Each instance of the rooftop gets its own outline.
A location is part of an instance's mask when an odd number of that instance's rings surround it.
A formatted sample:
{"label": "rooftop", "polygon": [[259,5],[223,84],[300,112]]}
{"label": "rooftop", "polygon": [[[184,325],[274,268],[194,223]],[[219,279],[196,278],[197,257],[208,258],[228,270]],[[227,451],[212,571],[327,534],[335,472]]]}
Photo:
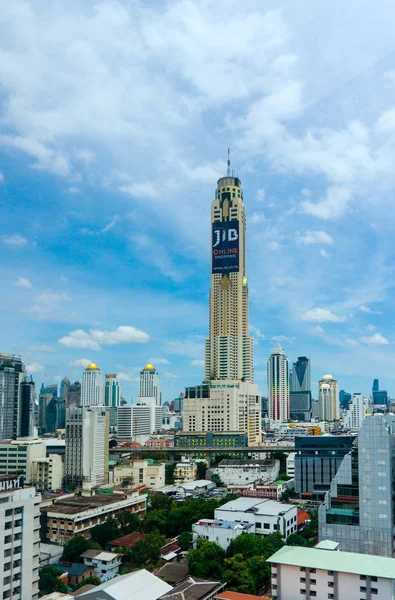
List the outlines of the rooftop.
{"label": "rooftop", "polygon": [[219,463],[218,467],[225,466],[246,466],[250,467],[261,466],[275,466],[277,460],[273,459],[256,459],[258,460],[250,459],[224,459]]}
{"label": "rooftop", "polygon": [[384,578],[395,579],[395,560],[391,558],[340,551],[325,551],[319,548],[309,548],[294,546],[284,546],[267,560],[270,563],[277,563],[294,566],[336,571],[340,572],[379,577]]}
{"label": "rooftop", "polygon": [[188,572],[188,563],[187,559],[182,561],[169,563],[164,565],[156,574],[168,583],[174,585],[178,583],[183,580],[186,576]]}
{"label": "rooftop", "polygon": [[93,496],[69,496],[65,498],[61,496],[57,496],[57,499],[55,503],[48,507],[43,507],[41,510],[51,513],[77,514],[95,508],[115,503],[126,499],[126,494],[114,494],[110,495],[104,494],[97,494]]}
{"label": "rooftop", "polygon": [[199,600],[204,598],[209,594],[213,594],[216,590],[220,591],[226,585],[216,581],[209,581],[196,577],[189,577],[181,582],[170,591],[161,596],[161,600]]}
{"label": "rooftop", "polygon": [[273,500],[244,497],[228,502],[215,510],[217,511],[247,512],[262,515],[277,515],[295,508],[295,506],[290,504],[284,504]]}
{"label": "rooftop", "polygon": [[96,587],[92,590],[79,595],[80,600],[88,599],[93,600],[111,599],[122,600],[156,600],[163,595],[172,590],[171,586],[166,583],[145,569],[142,569],[137,571],[121,576],[112,579]]}
{"label": "rooftop", "polygon": [[109,542],[107,546],[113,547],[111,546],[120,547],[131,548],[139,541],[145,538],[147,535],[136,531],[135,532],[122,536]]}
{"label": "rooftop", "polygon": [[86,570],[90,569],[92,567],[83,563],[72,563],[71,565],[67,565],[58,563],[55,563],[50,565],[50,566],[60,570],[69,574],[69,575],[78,577],[84,574]]}
{"label": "rooftop", "polygon": [[91,549],[84,552],[84,553],[80,555],[83,558],[94,558],[101,561],[110,561],[117,557],[121,557],[123,555],[116,554],[118,553],[106,552],[101,550],[97,550]]}
{"label": "rooftop", "polygon": [[230,591],[226,591],[214,596],[217,598],[223,600],[271,600],[267,597],[265,597],[253,595],[242,593]]}
{"label": "rooftop", "polygon": [[252,528],[254,525],[254,523],[242,523],[230,521],[223,521],[215,519],[201,519],[193,525],[209,526],[216,527],[223,529],[237,529],[246,530]]}

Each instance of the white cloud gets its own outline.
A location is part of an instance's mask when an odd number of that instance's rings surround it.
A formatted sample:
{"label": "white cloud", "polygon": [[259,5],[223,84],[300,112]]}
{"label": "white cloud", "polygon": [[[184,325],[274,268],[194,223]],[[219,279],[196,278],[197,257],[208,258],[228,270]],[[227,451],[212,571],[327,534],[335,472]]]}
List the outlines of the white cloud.
{"label": "white cloud", "polygon": [[369,324],[366,326],[366,330],[369,331],[375,331],[376,327],[373,324]]}
{"label": "white cloud", "polygon": [[264,188],[259,188],[256,193],[256,197],[258,202],[263,202],[266,196]]}
{"label": "white cloud", "polygon": [[60,293],[44,292],[35,298],[36,304],[32,306],[28,311],[34,313],[40,318],[45,318],[56,310],[60,308],[63,303],[72,301],[72,298],[68,294],[64,293]]}
{"label": "white cloud", "polygon": [[281,244],[275,241],[271,241],[267,243],[267,247],[272,250],[277,251],[281,248]]}
{"label": "white cloud", "polygon": [[381,311],[376,311],[372,309],[365,305],[361,305],[360,307],[359,305],[359,310],[366,313],[375,314],[382,314]]}
{"label": "white cloud", "polygon": [[57,375],[54,377],[54,381],[57,382],[57,383],[62,381],[63,377],[61,375]]}
{"label": "white cloud", "polygon": [[170,379],[176,379],[180,378],[180,376],[171,372],[167,372],[164,374],[165,378]]}
{"label": "white cloud", "polygon": [[304,201],[301,203],[301,207],[304,212],[324,220],[336,219],[343,215],[347,209],[348,205],[352,198],[352,192],[350,188],[338,185],[328,187],[325,196],[315,203],[310,201]]}
{"label": "white cloud", "polygon": [[171,363],[165,358],[152,358],[148,361],[155,366],[156,365],[161,364],[165,364],[167,365]]}
{"label": "white cloud", "polygon": [[381,333],[375,333],[371,336],[363,336],[359,338],[362,343],[369,345],[376,346],[385,345],[389,344],[389,343],[388,339],[384,337]]}
{"label": "white cloud", "polygon": [[92,363],[93,362],[89,359],[85,358],[78,358],[80,359],[75,359],[69,362],[68,365],[69,366],[73,368],[81,368],[85,369],[88,365]]}
{"label": "white cloud", "polygon": [[54,353],[57,351],[56,350],[53,346],[49,345],[39,345],[35,346],[29,346],[29,350],[35,352],[41,352]]}
{"label": "white cloud", "polygon": [[333,241],[332,237],[324,231],[311,231],[311,230],[303,233],[297,232],[297,242],[306,245],[318,244],[332,245]]}
{"label": "white cloud", "polygon": [[205,365],[205,361],[203,360],[197,359],[193,359],[190,364],[192,365],[190,366],[204,367]]}
{"label": "white cloud", "polygon": [[281,342],[279,343],[283,342],[294,343],[294,340],[295,342],[297,338],[295,337],[291,337],[283,335],[275,335],[277,336],[272,336],[272,341]]}
{"label": "white cloud", "polygon": [[303,320],[308,321],[320,323],[321,322],[329,322],[338,323],[346,321],[346,317],[337,315],[330,311],[330,310],[318,307],[309,310],[302,314],[301,317]]}
{"label": "white cloud", "polygon": [[22,277],[13,282],[13,284],[14,286],[21,287],[29,289],[33,288],[31,283],[28,279]]}
{"label": "white cloud", "polygon": [[69,186],[67,189],[68,192],[72,194],[75,194],[79,192],[79,189],[77,187],[73,186]]}
{"label": "white cloud", "polygon": [[120,326],[115,330],[111,331],[91,330],[87,332],[81,329],[73,331],[58,340],[60,344],[69,347],[85,348],[97,351],[101,350],[101,345],[116,345],[126,343],[145,343],[149,341],[149,334],[130,326]]}
{"label": "white cloud", "polygon": [[254,326],[250,324],[249,326],[249,330],[257,344],[258,340],[265,340],[267,339],[265,335],[261,332],[261,329]]}
{"label": "white cloud", "polygon": [[327,259],[330,258],[330,253],[329,253],[324,249],[320,249],[319,254],[323,257]]}
{"label": "white cloud", "polygon": [[139,377],[132,376],[131,374],[123,372],[121,372],[117,374],[117,379],[120,381],[134,382],[138,382],[139,381]]}
{"label": "white cloud", "polygon": [[88,165],[93,163],[97,161],[97,158],[95,153],[88,149],[78,149],[80,150],[76,150],[74,154],[77,159]]}
{"label": "white cloud", "polygon": [[28,364],[26,365],[26,369],[28,373],[38,373],[43,371],[44,370],[44,366],[38,363],[34,362],[30,364]]}
{"label": "white cloud", "polygon": [[0,183],[3,183],[4,181],[4,175],[0,170]]}
{"label": "white cloud", "polygon": [[254,212],[249,218],[249,222],[252,224],[258,224],[265,220],[265,217],[263,212]]}
{"label": "white cloud", "polygon": [[152,183],[148,182],[137,183],[119,186],[118,190],[125,194],[138,198],[148,198],[153,199],[158,197],[159,191]]}
{"label": "white cloud", "polygon": [[24,237],[18,234],[12,234],[14,235],[2,236],[2,241],[9,246],[20,247],[24,246],[28,244],[28,240]]}
{"label": "white cloud", "polygon": [[112,219],[101,231],[103,233],[107,232],[114,227],[114,226],[119,219],[119,215],[114,215],[114,216]]}
{"label": "white cloud", "polygon": [[321,326],[317,325],[313,328],[313,332],[316,333],[324,333],[324,330]]}

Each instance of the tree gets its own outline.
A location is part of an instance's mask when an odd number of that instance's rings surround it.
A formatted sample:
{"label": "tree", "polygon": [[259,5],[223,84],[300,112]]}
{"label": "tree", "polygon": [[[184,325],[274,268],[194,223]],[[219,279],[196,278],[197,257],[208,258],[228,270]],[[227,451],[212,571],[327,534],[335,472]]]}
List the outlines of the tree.
{"label": "tree", "polygon": [[141,523],[139,518],[137,514],[127,510],[124,510],[119,512],[116,516],[116,520],[119,526],[121,533],[124,535],[134,532],[139,527]]}
{"label": "tree", "polygon": [[225,559],[222,574],[222,580],[227,582],[227,588],[237,592],[249,594],[257,594],[257,589],[254,578],[249,569],[248,563],[245,559],[242,554],[236,554],[235,556]]}
{"label": "tree", "polygon": [[89,549],[100,549],[100,545],[88,539],[81,535],[77,535],[69,540],[64,546],[62,557],[62,560],[68,562],[81,562],[80,555]]}
{"label": "tree", "polygon": [[283,481],[288,481],[292,479],[293,478],[289,476],[285,473],[287,472],[280,472],[277,479]]}
{"label": "tree", "polygon": [[59,576],[64,572],[49,565],[43,567],[40,572],[39,581],[39,589],[41,594],[49,594],[55,591],[65,593],[67,592],[67,587],[63,581],[59,580]]}
{"label": "tree", "polygon": [[217,487],[227,487],[221,479],[219,474],[215,473],[214,472],[211,476],[211,481],[216,484]]}
{"label": "tree", "polygon": [[161,555],[161,548],[164,544],[164,540],[162,536],[156,532],[147,535],[144,539],[138,541],[131,550],[129,555],[130,561],[140,566],[144,565],[148,560],[153,563],[157,563]]}
{"label": "tree", "polygon": [[190,574],[204,578],[212,578],[220,580],[222,572],[222,567],[225,556],[225,552],[222,547],[214,543],[200,538],[197,542],[197,547],[188,553],[188,562]]}
{"label": "tree", "polygon": [[146,533],[150,533],[157,529],[160,533],[164,533],[166,529],[167,519],[168,514],[166,510],[152,510],[147,514],[142,522],[141,527],[142,531]]}
{"label": "tree", "polygon": [[231,557],[239,554],[247,559],[255,556],[264,555],[266,547],[265,541],[266,537],[255,535],[248,533],[243,533],[231,542],[226,552],[227,557]]}
{"label": "tree", "polygon": [[98,577],[92,576],[85,579],[74,586],[73,587],[73,591],[75,591],[88,584],[96,586],[100,585],[102,583],[101,581]]}
{"label": "tree", "polygon": [[291,490],[288,488],[286,488],[282,493],[281,498],[281,502],[285,502],[285,503],[289,501],[289,500],[292,496],[292,490]]}
{"label": "tree", "polygon": [[191,545],[192,539],[192,533],[188,531],[183,531],[180,535],[178,539],[180,549],[184,551],[189,550]]}
{"label": "tree", "polygon": [[153,510],[167,509],[168,510],[170,509],[173,503],[173,502],[172,498],[163,493],[157,492],[152,495],[150,499],[150,503]]}
{"label": "tree", "polygon": [[174,472],[176,467],[176,463],[166,463],[165,466],[165,483],[168,484],[174,484]]}
{"label": "tree", "polygon": [[108,542],[118,537],[120,532],[118,526],[117,521],[113,518],[109,518],[103,523],[96,526],[92,528],[91,533],[91,537],[93,541],[97,543],[103,548],[108,544]]}
{"label": "tree", "polygon": [[286,541],[286,545],[291,546],[299,546],[304,547],[309,546],[309,543],[307,539],[296,533],[293,533],[287,537]]}
{"label": "tree", "polygon": [[207,465],[207,463],[203,461],[197,461],[197,471],[198,479],[205,479],[206,475]]}

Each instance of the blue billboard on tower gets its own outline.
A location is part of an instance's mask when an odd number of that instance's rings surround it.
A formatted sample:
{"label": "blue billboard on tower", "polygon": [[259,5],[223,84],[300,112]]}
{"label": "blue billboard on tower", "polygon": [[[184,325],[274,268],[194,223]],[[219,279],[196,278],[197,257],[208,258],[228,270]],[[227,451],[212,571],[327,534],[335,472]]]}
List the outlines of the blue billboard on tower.
{"label": "blue billboard on tower", "polygon": [[227,273],[239,271],[239,221],[223,221],[212,224],[212,273]]}

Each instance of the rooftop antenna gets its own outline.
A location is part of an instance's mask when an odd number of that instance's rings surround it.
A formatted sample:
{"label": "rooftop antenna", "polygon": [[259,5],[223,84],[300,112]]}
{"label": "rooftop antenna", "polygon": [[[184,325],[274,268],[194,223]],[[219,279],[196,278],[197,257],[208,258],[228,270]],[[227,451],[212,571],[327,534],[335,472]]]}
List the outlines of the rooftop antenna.
{"label": "rooftop antenna", "polygon": [[227,177],[229,177],[231,176],[230,161],[230,148],[228,148],[228,152],[227,169]]}

